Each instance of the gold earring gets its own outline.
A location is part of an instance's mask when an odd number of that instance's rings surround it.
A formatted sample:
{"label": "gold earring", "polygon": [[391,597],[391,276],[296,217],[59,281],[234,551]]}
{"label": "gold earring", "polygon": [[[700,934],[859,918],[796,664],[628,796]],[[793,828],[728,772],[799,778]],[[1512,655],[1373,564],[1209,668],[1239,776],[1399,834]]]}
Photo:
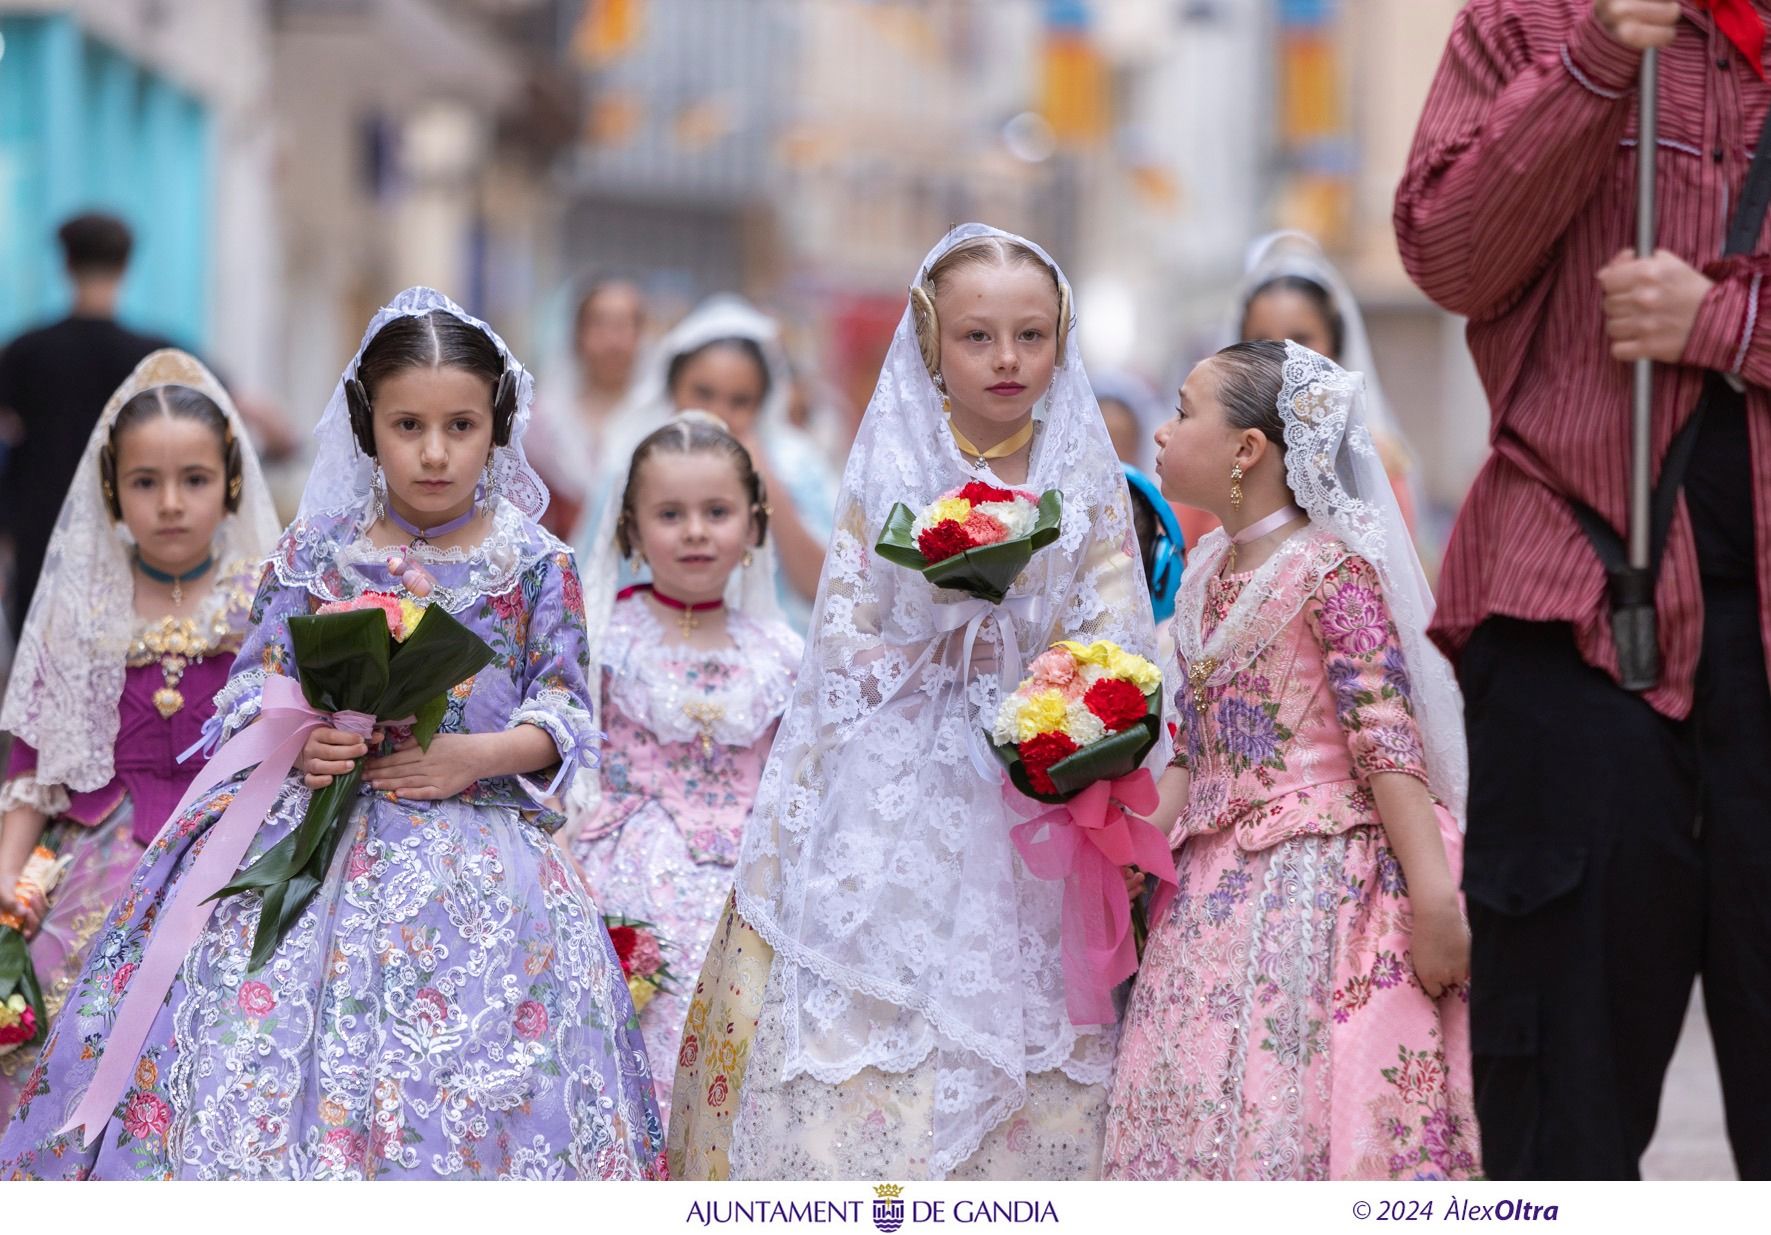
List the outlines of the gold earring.
{"label": "gold earring", "polygon": [[942,408],[944,413],[951,413],[951,401],[945,385],[944,376],[938,373],[934,376],[934,383],[941,396]]}
{"label": "gold earring", "polygon": [[237,474],[229,479],[228,490],[228,495],[229,501],[237,502],[241,491],[242,477]]}
{"label": "gold earring", "polygon": [[753,554],[751,550],[747,549],[742,558],[742,565],[747,568],[752,566],[754,562]]}
{"label": "gold earring", "polygon": [[1243,501],[1243,492],[1241,483],[1244,473],[1241,465],[1239,461],[1233,465],[1231,473],[1230,501],[1233,510],[1239,510]]}

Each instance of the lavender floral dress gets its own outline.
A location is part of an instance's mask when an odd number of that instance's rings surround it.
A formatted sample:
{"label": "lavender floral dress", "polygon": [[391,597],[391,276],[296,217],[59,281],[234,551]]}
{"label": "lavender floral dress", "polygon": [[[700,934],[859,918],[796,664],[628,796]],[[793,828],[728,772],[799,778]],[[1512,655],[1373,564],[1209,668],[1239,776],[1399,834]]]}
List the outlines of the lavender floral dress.
{"label": "lavender floral dress", "polygon": [[[1374,569],[1328,534],[1311,528],[1293,538],[1270,577],[1231,576],[1207,582],[1202,627],[1208,637],[1249,588],[1261,597],[1251,621],[1266,619],[1272,635],[1231,682],[1195,692],[1184,678],[1174,696],[1184,725],[1175,762],[1192,773],[1188,804],[1176,827],[1178,893],[1169,916],[1154,925],[1122,1028],[1107,1123],[1103,1174],[1109,1178],[1469,1178],[1478,1172],[1466,989],[1430,999],[1415,977],[1410,950],[1412,911],[1403,874],[1378,817],[1368,777],[1383,772],[1427,778],[1401,647]],[[1448,810],[1436,809],[1455,879],[1462,839]]]}
{"label": "lavender floral dress", "polygon": [[[232,785],[219,787],[171,822],[149,848],[95,943],[0,1146],[0,1177],[206,1178],[647,1178],[662,1172],[663,1135],[634,1011],[600,914],[548,836],[564,819],[540,804],[543,786],[504,777],[440,802],[402,802],[364,790],[329,878],[265,967],[245,969],[260,903],[253,894],[223,900],[185,961],[150,1031],[130,1087],[94,1146],[56,1133],[91,1080],[118,1003],[193,855],[232,797]],[[584,663],[582,598],[570,551],[507,504],[495,503],[492,533],[473,551],[419,550],[439,586],[433,598],[493,647],[495,661],[452,693],[443,733],[485,733],[535,723],[555,740],[568,774],[592,754]],[[216,705],[226,734],[255,718],[266,674],[293,674],[287,618],[368,588],[397,592],[376,549],[356,533],[362,515],[347,511],[298,522],[283,537],[252,611],[253,630]],[[254,841],[247,862],[293,830],[310,796],[292,775]]]}

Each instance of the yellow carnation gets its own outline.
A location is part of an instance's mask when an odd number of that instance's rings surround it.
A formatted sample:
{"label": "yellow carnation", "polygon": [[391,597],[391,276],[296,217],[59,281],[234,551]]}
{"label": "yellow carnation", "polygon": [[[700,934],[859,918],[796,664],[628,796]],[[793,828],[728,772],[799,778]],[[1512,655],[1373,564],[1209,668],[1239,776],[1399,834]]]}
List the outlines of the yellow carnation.
{"label": "yellow carnation", "polygon": [[1112,655],[1106,670],[1112,677],[1132,682],[1142,693],[1149,694],[1161,686],[1161,674],[1155,665],[1144,657],[1124,651],[1113,645],[1107,645],[1112,647]]}
{"label": "yellow carnation", "polygon": [[1042,733],[1062,730],[1068,714],[1068,702],[1060,691],[1048,689],[1033,693],[1025,700],[1015,720],[1015,739],[1017,743],[1026,741]]}
{"label": "yellow carnation", "polygon": [[636,1013],[643,1010],[657,992],[657,986],[643,978],[636,975],[628,977],[627,984]]}
{"label": "yellow carnation", "polygon": [[402,641],[411,637],[416,631],[426,611],[426,607],[418,604],[409,599],[401,598],[399,602],[401,611],[401,623],[403,631]]}
{"label": "yellow carnation", "polygon": [[947,520],[952,520],[963,524],[969,517],[972,512],[972,506],[969,500],[962,498],[943,498],[933,503],[928,512],[928,521],[931,526]]}
{"label": "yellow carnation", "polygon": [[1111,653],[1118,649],[1111,642],[1101,641],[1085,644],[1074,641],[1063,641],[1055,645],[1065,650],[1077,661],[1078,665],[1095,665],[1105,669],[1109,666]]}

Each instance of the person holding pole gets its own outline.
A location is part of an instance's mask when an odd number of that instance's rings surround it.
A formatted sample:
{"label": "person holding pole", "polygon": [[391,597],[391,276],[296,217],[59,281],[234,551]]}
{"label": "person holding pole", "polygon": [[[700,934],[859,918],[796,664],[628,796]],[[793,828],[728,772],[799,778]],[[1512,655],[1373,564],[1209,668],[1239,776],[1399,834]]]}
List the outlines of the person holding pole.
{"label": "person holding pole", "polygon": [[[1447,546],[1433,635],[1457,666],[1465,697],[1471,776],[1464,882],[1472,928],[1472,1044],[1484,1166],[1496,1178],[1620,1178],[1637,1176],[1695,977],[1702,975],[1736,1165],[1743,1178],[1771,1177],[1771,1075],[1758,1056],[1771,1031],[1771,694],[1765,662],[1771,627],[1771,318],[1764,219],[1771,188],[1771,89],[1765,70],[1765,4],[1736,0],[1473,0],[1458,16],[1419,126],[1394,213],[1402,257],[1413,279],[1439,305],[1469,318],[1468,339],[1492,406],[1491,450]],[[1637,362],[1647,362],[1640,452],[1631,423]],[[1640,455],[1646,482],[1632,485],[1632,455]]]}

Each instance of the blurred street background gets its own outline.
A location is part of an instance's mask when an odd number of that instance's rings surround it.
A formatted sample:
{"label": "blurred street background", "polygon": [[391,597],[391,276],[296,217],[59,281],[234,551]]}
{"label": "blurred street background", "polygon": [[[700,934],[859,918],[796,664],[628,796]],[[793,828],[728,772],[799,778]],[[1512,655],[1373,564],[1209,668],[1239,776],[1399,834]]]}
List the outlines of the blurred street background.
{"label": "blurred street background", "polygon": [[[1431,306],[1404,277],[1391,228],[1391,199],[1456,0],[0,0],[0,340],[66,312],[68,290],[53,232],[67,215],[93,208],[121,215],[137,236],[119,317],[200,351],[237,390],[305,437],[372,312],[400,287],[427,282],[497,326],[541,385],[572,367],[573,312],[591,278],[622,276],[646,293],[653,337],[709,292],[739,291],[781,318],[804,395],[801,415],[839,455],[871,390],[917,260],[951,223],[979,219],[1038,239],[1073,279],[1083,355],[1091,371],[1132,370],[1169,398],[1189,365],[1231,338],[1233,297],[1251,241],[1280,226],[1315,235],[1358,294],[1391,405],[1420,462],[1420,537],[1430,558],[1486,448],[1488,413],[1456,319]],[[1694,1012],[1646,1170],[1675,1178],[1731,1175],[1707,1038]],[[276,469],[286,515],[306,473],[299,452]]]}

